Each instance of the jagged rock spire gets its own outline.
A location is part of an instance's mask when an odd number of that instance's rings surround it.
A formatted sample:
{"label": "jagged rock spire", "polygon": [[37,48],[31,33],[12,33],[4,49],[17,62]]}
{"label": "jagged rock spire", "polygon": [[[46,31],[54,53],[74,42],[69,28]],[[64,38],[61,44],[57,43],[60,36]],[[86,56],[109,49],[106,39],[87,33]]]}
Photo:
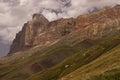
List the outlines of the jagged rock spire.
{"label": "jagged rock spire", "polygon": [[48,24],[49,22],[42,14],[36,13],[34,15],[33,13],[32,20],[34,22],[38,22],[42,25]]}

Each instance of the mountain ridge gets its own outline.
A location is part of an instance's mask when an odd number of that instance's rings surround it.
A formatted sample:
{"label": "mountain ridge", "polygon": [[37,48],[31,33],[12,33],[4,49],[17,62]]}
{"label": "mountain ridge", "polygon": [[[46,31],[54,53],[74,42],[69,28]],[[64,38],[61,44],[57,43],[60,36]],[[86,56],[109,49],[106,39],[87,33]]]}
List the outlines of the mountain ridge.
{"label": "mountain ridge", "polygon": [[[81,15],[76,18],[72,18],[64,19],[63,18],[55,21],[50,22],[41,14],[34,14],[31,21],[28,21],[28,22],[24,24],[23,28],[16,36],[16,37],[13,42],[11,46],[11,48],[9,54],[14,53],[18,51],[25,50],[25,49],[33,47],[37,45],[42,45],[49,44],[71,33],[71,32],[74,33],[76,31],[81,30],[81,33],[84,32],[82,33],[86,32],[86,34],[80,36],[86,37],[85,39],[89,37],[99,36],[103,36],[104,34],[108,34],[103,32],[107,26],[108,25],[109,27],[109,22],[112,25],[116,24],[117,27],[120,23],[119,22],[120,19],[119,18],[120,11],[119,10],[120,8],[118,4],[117,6],[116,6],[112,8],[104,8],[101,10],[97,12],[94,12],[89,14],[83,15]],[[113,31],[112,29],[116,29],[111,27],[111,28],[110,27],[108,30],[109,33],[110,31],[109,29],[111,29]],[[102,30],[100,34],[98,31],[100,30]],[[119,26],[117,29],[120,30]],[[98,27],[102,25],[104,26],[100,27]],[[83,38],[82,40],[84,40]]]}

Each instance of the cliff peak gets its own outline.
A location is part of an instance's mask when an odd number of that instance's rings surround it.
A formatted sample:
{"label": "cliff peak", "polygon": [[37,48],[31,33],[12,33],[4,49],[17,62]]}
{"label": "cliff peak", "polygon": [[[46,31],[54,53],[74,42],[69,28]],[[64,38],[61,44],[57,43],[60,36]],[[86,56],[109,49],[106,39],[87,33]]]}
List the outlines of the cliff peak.
{"label": "cliff peak", "polygon": [[32,20],[34,22],[38,22],[42,24],[43,25],[48,24],[46,23],[50,23],[49,22],[43,15],[39,13],[35,13],[34,15],[33,13]]}

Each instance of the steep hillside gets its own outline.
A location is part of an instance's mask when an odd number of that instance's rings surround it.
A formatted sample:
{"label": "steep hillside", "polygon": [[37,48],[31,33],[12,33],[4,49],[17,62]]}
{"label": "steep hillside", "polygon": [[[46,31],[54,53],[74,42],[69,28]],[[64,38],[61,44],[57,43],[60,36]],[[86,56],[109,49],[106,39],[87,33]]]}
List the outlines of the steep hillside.
{"label": "steep hillside", "polygon": [[[66,79],[66,76],[68,77],[67,79],[70,80],[68,79],[75,80],[73,79],[72,79],[70,73],[74,76],[75,76],[76,78],[78,72],[78,77],[80,72],[81,75],[81,70],[79,71],[79,69],[83,68],[83,71],[86,70],[84,71],[88,70],[84,75],[85,77],[90,69],[91,70],[94,72],[94,68],[95,70],[97,65],[97,70],[99,70],[103,69],[103,73],[104,72],[108,70],[111,70],[117,67],[118,68],[120,67],[119,56],[120,56],[119,53],[120,37],[119,35],[120,33],[114,33],[116,34],[112,34],[108,37],[106,36],[100,39],[94,40],[92,40],[88,39],[76,44],[77,45],[72,46],[67,44],[61,44],[61,43],[66,40],[59,41],[56,43],[52,45],[49,46],[51,47],[40,49],[38,46],[37,49],[34,49],[20,53],[17,53],[12,56],[1,59],[0,60],[1,64],[0,69],[0,79],[3,80],[11,80],[9,79],[16,80],[56,80],[60,78],[65,79]],[[105,55],[109,58],[108,59],[104,59],[107,57],[104,58],[104,54]],[[114,51],[116,51],[118,50],[117,54],[115,55]],[[110,63],[109,63],[105,60],[111,60]],[[100,72],[98,72],[98,77],[100,74]],[[102,60],[98,62],[99,59]],[[116,64],[112,66],[111,64]],[[103,64],[103,67],[100,67],[100,65],[102,66]],[[96,74],[92,74],[97,76]],[[82,78],[80,76],[80,78],[78,80]],[[90,65],[87,67],[85,66]],[[64,77],[65,75],[65,78],[61,78]],[[110,66],[110,68],[107,67]],[[91,77],[94,78],[94,76]],[[76,73],[75,75],[74,72]],[[65,43],[67,43],[66,41]],[[72,71],[73,73],[71,73]],[[70,74],[70,78],[69,76]],[[94,43],[95,42],[97,43]],[[117,50],[114,50],[115,49]],[[36,51],[33,51],[34,50]],[[112,56],[109,56],[110,55]],[[116,65],[117,64],[119,65]],[[34,76],[31,76],[32,75]],[[27,79],[28,78],[30,79]]]}
{"label": "steep hillside", "polygon": [[16,36],[16,37],[11,46],[11,49],[9,55],[0,59],[0,80],[119,80],[120,78],[120,14],[120,6],[116,6],[112,8],[105,8],[97,12],[95,12],[88,14],[79,16],[75,19],[72,18],[68,19],[61,19],[56,21],[50,22],[42,15],[40,14],[34,14],[32,20],[27,22],[24,26],[22,30]]}
{"label": "steep hillside", "polygon": [[68,75],[60,79],[61,80],[120,80],[120,43],[119,45],[110,50],[106,52],[105,53],[105,54],[101,56],[92,62],[86,65],[81,67]]}
{"label": "steep hillside", "polygon": [[[118,36],[112,35],[112,37],[104,38],[99,41],[98,41],[99,42],[95,44],[97,45],[95,45],[87,50],[87,51],[80,53],[82,52],[77,52],[77,53],[69,57],[59,64],[51,68],[36,74],[35,74],[30,78],[27,80],[56,80],[72,72],[77,69],[82,67],[87,64],[87,65],[92,62],[96,60],[97,59],[98,59],[105,54],[115,47],[120,44],[120,36]],[[115,64],[118,64],[119,63],[120,64],[120,62],[118,61]],[[70,80],[68,79],[75,80],[71,78],[71,75],[70,78],[67,79]],[[114,67],[113,68],[110,64],[106,66],[111,66],[113,69]],[[101,64],[105,62],[100,61],[103,62],[99,65],[103,65]],[[102,68],[98,66],[98,70],[100,68]],[[119,60],[119,58],[117,58],[115,59]],[[113,65],[114,64],[114,60],[111,61],[113,61]],[[83,70],[85,70],[89,69],[87,68],[85,69]],[[64,78],[60,79],[63,80],[64,80]],[[78,72],[78,76],[79,78],[79,74]],[[80,77],[78,80],[81,79]],[[97,40],[95,41],[96,43],[97,41]],[[118,55],[120,56],[119,53]],[[95,65],[97,64],[92,64]],[[118,66],[120,67],[120,65],[119,65]],[[94,72],[94,67],[93,70]],[[109,57],[108,58],[109,60]]]}

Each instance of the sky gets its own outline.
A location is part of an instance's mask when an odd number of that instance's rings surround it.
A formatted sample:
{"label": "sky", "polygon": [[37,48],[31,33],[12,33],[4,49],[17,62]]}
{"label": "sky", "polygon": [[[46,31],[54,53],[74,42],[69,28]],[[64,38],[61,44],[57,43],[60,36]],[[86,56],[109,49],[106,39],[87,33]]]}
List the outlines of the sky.
{"label": "sky", "polygon": [[10,45],[15,37],[16,33],[18,33],[21,29],[24,23],[31,19],[32,14],[36,13],[40,13],[42,14],[50,21],[56,20],[60,18],[64,18],[77,17],[79,15],[85,14],[89,12],[91,12],[95,9],[100,9],[107,6],[110,7],[112,7],[118,4],[120,4],[120,0],[0,0],[0,56],[3,56],[7,54],[9,50],[10,46]]}

